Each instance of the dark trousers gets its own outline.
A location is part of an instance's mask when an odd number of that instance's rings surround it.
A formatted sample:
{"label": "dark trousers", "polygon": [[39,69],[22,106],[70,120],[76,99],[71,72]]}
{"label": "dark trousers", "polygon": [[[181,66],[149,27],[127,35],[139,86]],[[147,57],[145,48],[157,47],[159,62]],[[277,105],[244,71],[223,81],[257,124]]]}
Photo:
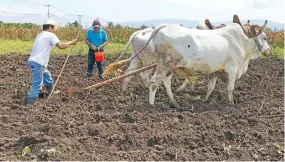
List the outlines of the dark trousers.
{"label": "dark trousers", "polygon": [[[95,51],[91,49],[89,49],[88,56],[88,63],[87,76],[90,76],[88,77],[92,76],[93,72],[94,64],[96,60],[95,59],[94,51],[95,52],[99,51],[97,50]],[[103,73],[103,64],[104,66],[103,62],[96,62],[98,70],[99,78]],[[101,49],[100,48],[100,52],[102,52],[105,50]]]}

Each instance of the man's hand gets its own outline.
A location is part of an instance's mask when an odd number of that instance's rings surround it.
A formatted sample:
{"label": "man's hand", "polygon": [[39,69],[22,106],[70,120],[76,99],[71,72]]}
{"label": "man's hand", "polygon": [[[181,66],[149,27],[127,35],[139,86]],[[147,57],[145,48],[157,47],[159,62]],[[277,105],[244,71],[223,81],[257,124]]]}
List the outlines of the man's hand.
{"label": "man's hand", "polygon": [[104,45],[100,45],[99,47],[98,45],[98,50],[100,50],[103,46]]}
{"label": "man's hand", "polygon": [[72,45],[76,45],[76,44],[78,40],[79,39],[73,39],[72,41],[66,42],[64,43],[60,42],[55,45],[60,49],[65,49],[71,46]]}
{"label": "man's hand", "polygon": [[73,39],[71,43],[71,45],[76,45],[78,41],[78,39]]}
{"label": "man's hand", "polygon": [[91,46],[90,44],[91,49],[95,51],[97,49],[96,46],[95,46],[91,44]]}

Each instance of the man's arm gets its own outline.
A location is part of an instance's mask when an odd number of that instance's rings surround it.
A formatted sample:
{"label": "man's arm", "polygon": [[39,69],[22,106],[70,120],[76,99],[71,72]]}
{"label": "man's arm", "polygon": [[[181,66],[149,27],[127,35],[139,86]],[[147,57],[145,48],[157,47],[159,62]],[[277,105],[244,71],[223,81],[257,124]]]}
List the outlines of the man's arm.
{"label": "man's arm", "polygon": [[108,41],[106,39],[105,42],[101,45],[97,48],[101,48],[108,44]]}
{"label": "man's arm", "polygon": [[75,45],[77,43],[77,39],[74,39],[71,41],[63,43],[61,42],[60,41],[57,36],[53,33],[51,33],[51,40],[50,40],[52,45],[58,47],[59,49],[63,49],[67,48],[71,45]]}
{"label": "man's arm", "polygon": [[87,44],[90,48],[92,44],[90,43],[88,39],[85,39],[86,44]]}
{"label": "man's arm", "polygon": [[104,43],[98,47],[99,49],[103,47],[108,44],[108,38],[106,32],[104,32],[104,37],[103,35]]}
{"label": "man's arm", "polygon": [[60,49],[65,49],[72,45],[75,45],[77,43],[77,39],[74,39],[74,40],[67,42],[64,43],[60,42],[57,43],[56,46],[57,47]]}
{"label": "man's arm", "polygon": [[89,32],[90,34],[90,29],[86,34],[85,38],[85,42],[89,47],[95,51],[95,50],[98,48],[89,42],[90,36]]}
{"label": "man's arm", "polygon": [[90,43],[89,40],[85,39],[86,44],[92,49],[95,51],[97,48],[97,47]]}

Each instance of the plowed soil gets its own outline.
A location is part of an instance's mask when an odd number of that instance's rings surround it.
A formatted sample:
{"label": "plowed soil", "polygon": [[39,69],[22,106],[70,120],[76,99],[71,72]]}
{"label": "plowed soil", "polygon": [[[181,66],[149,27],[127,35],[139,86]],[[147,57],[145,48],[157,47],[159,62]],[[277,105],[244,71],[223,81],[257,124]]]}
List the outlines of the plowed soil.
{"label": "plowed soil", "polygon": [[[277,59],[255,60],[250,62],[248,70],[236,83],[234,94],[235,105],[229,104],[225,85],[219,80],[208,102],[203,101],[207,88],[208,79],[203,76],[196,85],[193,93],[189,88],[175,94],[175,98],[184,110],[179,111],[171,107],[163,85],[157,92],[154,108],[148,104],[148,91],[137,74],[129,86],[128,92],[121,92],[121,81],[91,91],[79,92],[72,96],[68,96],[66,92],[68,87],[82,88],[99,82],[96,68],[94,77],[90,79],[83,79],[86,73],[87,61],[87,56],[78,56],[70,57],[56,88],[60,93],[54,94],[49,100],[45,99],[38,100],[35,105],[29,106],[23,105],[23,100],[30,88],[31,82],[31,73],[26,63],[28,56],[10,55],[2,55],[0,61],[0,91],[1,95],[0,108],[0,160],[140,160],[239,160],[284,160],[284,115],[283,111],[284,89],[284,61]],[[51,56],[49,69],[55,81],[67,56]],[[173,78],[172,85],[173,93],[183,82],[184,78]],[[105,64],[107,65],[116,59],[107,56]],[[22,157],[22,150],[28,145],[31,151],[23,151],[27,154]]]}

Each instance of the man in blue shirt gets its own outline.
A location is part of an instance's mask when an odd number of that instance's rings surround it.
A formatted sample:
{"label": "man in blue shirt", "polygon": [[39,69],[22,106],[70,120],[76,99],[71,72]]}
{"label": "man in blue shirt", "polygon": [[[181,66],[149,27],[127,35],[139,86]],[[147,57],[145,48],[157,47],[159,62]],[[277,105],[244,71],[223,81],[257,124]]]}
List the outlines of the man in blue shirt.
{"label": "man in blue shirt", "polygon": [[93,67],[95,62],[95,60],[98,68],[99,78],[102,79],[103,69],[103,62],[98,62],[95,59],[95,57],[94,52],[98,52],[98,51],[102,52],[104,51],[104,47],[108,42],[108,38],[106,32],[102,29],[101,28],[101,24],[99,20],[97,19],[95,20],[94,20],[92,25],[93,29],[88,30],[85,41],[86,43],[89,47],[88,58],[88,62],[87,77],[91,77],[93,73]]}

